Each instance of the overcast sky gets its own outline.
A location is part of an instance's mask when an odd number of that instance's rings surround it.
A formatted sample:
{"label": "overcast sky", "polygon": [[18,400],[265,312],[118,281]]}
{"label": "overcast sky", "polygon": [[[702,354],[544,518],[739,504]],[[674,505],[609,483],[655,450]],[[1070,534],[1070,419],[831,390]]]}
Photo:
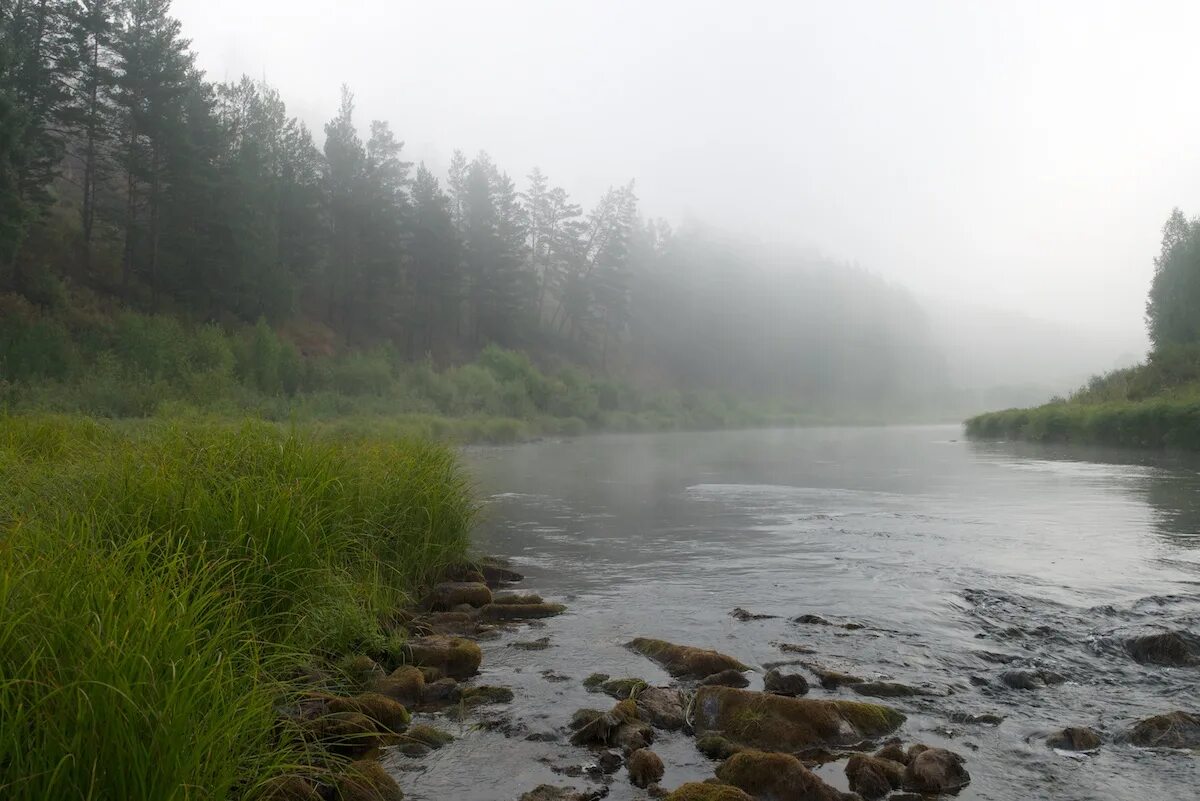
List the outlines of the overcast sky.
{"label": "overcast sky", "polygon": [[210,78],[265,77],[315,130],[334,112],[343,81],[357,94],[363,129],[371,117],[389,119],[413,158],[443,167],[453,149],[486,150],[515,177],[538,165],[578,200],[589,204],[606,186],[636,178],[645,213],[678,221],[693,216],[731,229],[812,247],[941,298],[1019,310],[1075,325],[1138,336],[1161,225],[1174,204],[1200,214],[1200,105],[1195,101],[1200,3],[1008,2],[705,2],[701,0],[484,0],[477,2],[374,0],[176,0],[174,7]]}

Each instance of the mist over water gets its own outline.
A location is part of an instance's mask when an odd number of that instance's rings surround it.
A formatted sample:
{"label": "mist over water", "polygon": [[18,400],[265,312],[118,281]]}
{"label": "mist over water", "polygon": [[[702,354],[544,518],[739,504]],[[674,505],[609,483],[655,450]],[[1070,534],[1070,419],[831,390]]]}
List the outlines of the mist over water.
{"label": "mist over water", "polygon": [[[571,611],[528,636],[550,636],[552,648],[530,654],[487,642],[482,681],[516,687],[511,720],[521,733],[553,732],[579,707],[604,705],[578,683],[593,671],[667,682],[658,667],[621,647],[636,635],[719,649],[753,665],[796,658],[870,678],[884,678],[927,688],[934,696],[890,701],[910,716],[900,736],[963,753],[973,779],[962,799],[1176,799],[1190,796],[1200,769],[1191,755],[1146,751],[1116,742],[1133,721],[1186,705],[1196,688],[1196,669],[1139,665],[1124,651],[1123,638],[1150,629],[1194,628],[1200,623],[1200,537],[1200,474],[1194,461],[1082,451],[960,442],[954,426],[618,436],[470,451],[468,459],[490,504],[480,548],[513,558],[532,590],[567,599]],[[464,731],[461,742],[409,777],[414,799],[513,797],[539,781],[565,783],[548,766],[587,762],[574,748]],[[683,736],[668,736],[654,744],[669,766],[664,786],[707,778],[714,768]],[[1044,737],[1065,726],[1093,726],[1106,740],[1097,755],[1070,755],[1047,748]],[[997,677],[1016,668],[1041,668],[1067,677],[1062,685],[1027,691],[1009,689]],[[792,623],[802,613],[865,624],[861,630]],[[737,605],[778,619],[739,623],[728,615]],[[858,698],[845,690],[826,692],[809,673],[813,697]],[[821,776],[844,787],[841,762],[821,768]],[[960,722],[968,715],[1003,715],[999,726]],[[625,782],[616,782],[610,798],[638,798]],[[812,654],[786,654],[775,643],[803,644]],[[492,768],[459,756],[491,754]],[[547,681],[547,669],[571,681]]]}

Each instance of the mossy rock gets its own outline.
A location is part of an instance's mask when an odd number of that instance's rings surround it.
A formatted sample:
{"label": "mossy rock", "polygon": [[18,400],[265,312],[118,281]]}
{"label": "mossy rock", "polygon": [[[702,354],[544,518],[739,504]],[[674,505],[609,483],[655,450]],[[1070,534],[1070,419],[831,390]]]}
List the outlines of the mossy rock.
{"label": "mossy rock", "polygon": [[532,593],[524,594],[506,593],[493,596],[492,603],[499,605],[539,605],[545,603],[544,598],[538,594]]}
{"label": "mossy rock", "polygon": [[956,792],[970,783],[970,776],[964,766],[965,759],[958,754],[941,748],[926,748],[915,753],[910,749],[910,759],[905,770],[903,786],[908,791],[926,794],[939,794]]}
{"label": "mossy rock", "polygon": [[691,782],[681,786],[667,795],[665,801],[754,801],[753,797],[738,788],[713,782]]}
{"label": "mossy rock", "polygon": [[551,641],[549,637],[542,637],[535,640],[527,641],[515,641],[508,644],[508,647],[519,650],[530,651],[537,651],[546,650],[551,647]]}
{"label": "mossy rock", "polygon": [[1067,727],[1047,737],[1046,743],[1049,747],[1061,750],[1081,752],[1098,749],[1102,744],[1102,740],[1099,734],[1089,727]]}
{"label": "mossy rock", "polygon": [[849,801],[857,796],[843,793],[829,785],[807,768],[796,758],[787,754],[747,750],[734,755],[716,769],[717,777],[725,783],[739,788],[756,798],[779,799],[803,799],[807,801]]}
{"label": "mossy rock", "polygon": [[352,712],[362,714],[374,721],[378,730],[385,733],[398,733],[404,730],[412,718],[405,706],[394,699],[378,693],[365,693],[351,698],[334,698],[329,701],[328,708],[331,713]]}
{"label": "mossy rock", "polygon": [[444,635],[431,635],[410,641],[407,645],[412,664],[419,667],[430,667],[437,668],[447,675],[459,680],[469,678],[477,673],[482,660],[482,653],[478,644],[461,638]]}
{"label": "mossy rock", "polygon": [[644,680],[637,678],[628,677],[624,678],[606,680],[596,689],[618,700],[623,700],[633,697],[640,691],[648,686]]}
{"label": "mossy rock", "polygon": [[860,677],[834,670],[812,663],[805,663],[805,667],[817,676],[819,682],[825,690],[836,690],[843,686],[848,686],[863,683],[864,679]]}
{"label": "mossy rock", "polygon": [[859,695],[881,698],[891,698],[910,697],[930,694],[928,691],[898,682],[878,681],[864,681],[850,684],[850,690]]}
{"label": "mossy rock", "polygon": [[260,801],[322,801],[322,797],[313,781],[303,776],[291,775],[274,777],[268,780],[260,786],[258,793],[255,797]]}
{"label": "mossy rock", "polygon": [[894,732],[904,721],[906,716],[892,708],[872,703],[794,698],[759,692],[720,687],[702,687],[697,692],[694,707],[694,723],[697,734],[719,732],[732,741],[755,748],[793,752],[811,748],[851,745]]}
{"label": "mossy rock", "polygon": [[560,603],[492,603],[480,608],[480,614],[483,619],[491,621],[513,621],[537,619],[555,616],[564,612],[567,608]]}
{"label": "mossy rock", "polygon": [[727,759],[745,748],[716,733],[709,733],[697,737],[695,742],[697,750],[709,759],[718,760],[723,760]]}
{"label": "mossy rock", "polygon": [[426,600],[426,607],[432,610],[447,611],[464,604],[471,607],[481,607],[492,602],[492,591],[485,583],[461,582],[443,582],[435,586]]}
{"label": "mossy rock", "polygon": [[905,774],[905,765],[891,760],[863,754],[854,754],[848,760],[844,770],[849,782],[850,789],[869,801],[881,798],[902,786]]}
{"label": "mossy rock", "polygon": [[726,670],[745,671],[751,669],[733,657],[715,651],[674,644],[663,640],[647,638],[636,638],[627,644],[628,648],[658,663],[673,676],[690,678],[700,680]]}
{"label": "mossy rock", "polygon": [[644,687],[637,691],[635,699],[639,718],[658,728],[671,731],[683,729],[686,725],[685,706],[683,694],[677,689],[654,687]]}
{"label": "mossy rock", "polygon": [[1127,639],[1124,644],[1126,650],[1133,659],[1142,665],[1155,665],[1181,667],[1200,665],[1200,637],[1188,631],[1168,631],[1147,634]]}
{"label": "mossy rock", "polygon": [[1200,748],[1200,716],[1182,711],[1177,711],[1155,716],[1140,721],[1132,728],[1127,737],[1128,741],[1136,746],[1193,749]]}
{"label": "mossy rock", "polygon": [[[608,746],[616,744],[622,729],[644,724],[639,724],[636,705],[632,699],[627,699],[618,703],[609,711],[586,709],[577,710],[573,716],[569,727],[574,733],[571,738],[571,743],[578,746]],[[633,741],[627,732],[625,739],[628,743]],[[638,737],[636,742],[641,742],[642,737]]]}
{"label": "mossy rock", "polygon": [[440,748],[454,741],[453,735],[429,725],[425,724],[417,724],[408,728],[404,734],[405,740],[417,742],[435,749]]}
{"label": "mossy rock", "polygon": [[660,757],[655,753],[645,748],[634,750],[630,755],[627,762],[627,768],[631,783],[640,788],[647,788],[661,780],[665,773],[665,766]]}
{"label": "mossy rock", "polygon": [[370,686],[371,691],[380,694],[409,705],[417,705],[422,699],[426,681],[423,671],[411,665],[402,665],[390,674],[373,682]]}
{"label": "mossy rock", "polygon": [[602,685],[611,678],[609,674],[601,673],[593,673],[583,680],[583,686],[589,690],[599,690]]}
{"label": "mossy rock", "polygon": [[371,760],[359,760],[348,765],[343,773],[337,777],[335,784],[335,801],[403,801],[404,795],[395,781],[378,762]]}
{"label": "mossy rock", "polygon": [[322,744],[330,752],[340,756],[355,757],[363,755],[377,747],[381,742],[377,722],[359,712],[346,711],[330,713],[305,723],[305,729],[308,736]]}
{"label": "mossy rock", "polygon": [[358,655],[344,660],[339,666],[340,672],[344,675],[357,687],[368,688],[375,682],[385,677],[387,673],[374,659],[365,655]]}
{"label": "mossy rock", "polygon": [[456,701],[469,708],[485,705],[509,703],[515,698],[512,690],[505,687],[485,685],[460,687],[458,689]]}

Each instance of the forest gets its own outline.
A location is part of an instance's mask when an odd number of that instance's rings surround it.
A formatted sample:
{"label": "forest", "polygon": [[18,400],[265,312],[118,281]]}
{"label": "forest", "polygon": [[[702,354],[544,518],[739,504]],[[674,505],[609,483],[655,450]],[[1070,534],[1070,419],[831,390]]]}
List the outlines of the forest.
{"label": "forest", "polygon": [[[927,415],[948,382],[920,306],[905,292],[864,271],[819,256],[732,238],[699,221],[674,226],[641,213],[635,182],[621,177],[600,198],[581,203],[537,168],[516,179],[486,153],[455,153],[445,166],[408,162],[402,137],[387,121],[358,119],[350,87],[319,131],[290,114],[280,93],[254,79],[215,83],[206,78],[167,0],[9,0],[0,17],[0,400],[10,409],[38,408],[121,417],[174,413],[186,407],[280,418],[300,409],[322,417],[348,412],[571,418],[589,427],[682,427],[806,421],[908,419]],[[512,388],[511,402],[469,400],[513,379],[477,360],[490,347],[526,360],[544,386]],[[428,391],[430,373],[440,382],[469,386],[461,392]]]}

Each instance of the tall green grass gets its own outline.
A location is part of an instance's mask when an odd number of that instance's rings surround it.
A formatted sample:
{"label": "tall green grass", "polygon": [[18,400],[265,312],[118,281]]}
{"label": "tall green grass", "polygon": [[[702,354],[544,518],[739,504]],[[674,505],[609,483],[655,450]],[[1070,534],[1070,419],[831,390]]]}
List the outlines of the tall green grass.
{"label": "tall green grass", "polygon": [[398,647],[397,636],[379,623],[447,565],[464,559],[475,506],[452,452],[424,441],[374,439],[260,423],[105,423],[65,417],[0,417],[0,793],[12,799],[212,799],[252,797],[260,780],[305,761],[299,740],[278,724],[275,708],[292,690],[286,679],[299,664],[361,652],[383,655]]}
{"label": "tall green grass", "polygon": [[1070,442],[1084,444],[1155,449],[1200,450],[1200,401],[1174,398],[1155,398],[1150,400],[1099,403],[1057,402],[1030,409],[1012,409],[979,415],[966,421],[966,434],[973,439],[1002,439],[1054,443]]}

